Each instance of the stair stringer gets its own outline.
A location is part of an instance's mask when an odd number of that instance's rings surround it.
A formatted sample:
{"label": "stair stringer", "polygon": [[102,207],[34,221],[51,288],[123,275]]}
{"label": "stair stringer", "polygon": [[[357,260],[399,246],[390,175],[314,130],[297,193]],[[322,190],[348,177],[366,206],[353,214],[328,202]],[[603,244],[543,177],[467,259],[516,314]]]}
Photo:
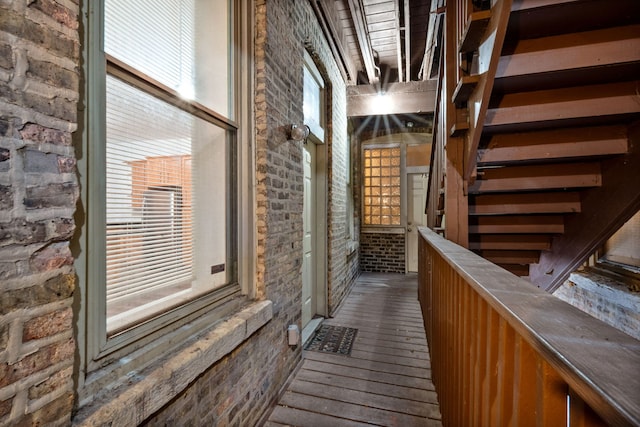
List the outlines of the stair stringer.
{"label": "stair stringer", "polygon": [[601,246],[628,220],[640,209],[640,122],[629,127],[629,150],[628,154],[602,160],[602,186],[586,190],[582,194],[582,210],[580,214],[565,215],[565,232],[552,238],[551,250],[541,252],[539,263],[530,265],[530,279],[533,284],[550,292],[556,289]]}

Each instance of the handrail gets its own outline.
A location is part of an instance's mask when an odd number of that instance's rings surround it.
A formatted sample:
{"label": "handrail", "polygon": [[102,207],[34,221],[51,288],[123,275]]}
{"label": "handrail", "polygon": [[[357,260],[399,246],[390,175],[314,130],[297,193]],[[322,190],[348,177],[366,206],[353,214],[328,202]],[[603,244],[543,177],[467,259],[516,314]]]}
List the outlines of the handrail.
{"label": "handrail", "polygon": [[420,228],[419,259],[419,293],[431,355],[432,378],[438,393],[444,426],[479,425],[599,425],[640,426],[640,342],[547,293],[426,228]]}
{"label": "handrail", "polygon": [[446,132],[441,128],[446,124],[446,120],[441,115],[443,111],[441,104],[443,98],[442,91],[444,68],[442,61],[445,53],[441,50],[440,55],[437,85],[432,130],[432,147],[430,155],[430,172],[428,176],[427,190],[425,212],[427,216],[428,225],[433,228],[436,224],[437,210],[438,209],[439,185],[443,176],[442,159],[444,151],[444,143],[446,140]]}

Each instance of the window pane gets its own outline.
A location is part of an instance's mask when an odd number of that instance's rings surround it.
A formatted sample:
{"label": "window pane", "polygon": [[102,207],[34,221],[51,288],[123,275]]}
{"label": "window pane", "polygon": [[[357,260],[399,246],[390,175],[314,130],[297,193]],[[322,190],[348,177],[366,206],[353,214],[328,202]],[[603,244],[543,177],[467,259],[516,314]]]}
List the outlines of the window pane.
{"label": "window pane", "polygon": [[640,267],[640,211],[626,223],[606,242],[604,258],[611,261],[636,267]]}
{"label": "window pane", "polygon": [[305,121],[307,122],[311,121],[318,125],[321,125],[321,88],[319,84],[315,79],[307,67],[304,67],[304,74],[303,110]]}
{"label": "window pane", "polygon": [[186,99],[192,99],[227,117],[231,117],[230,50],[229,0],[105,0],[105,52],[177,92]]}
{"label": "window pane", "polygon": [[211,274],[211,266],[226,264],[226,247],[227,138],[226,131],[186,113],[111,76],[107,76],[106,209],[107,230],[106,253],[107,328],[112,332],[227,283],[226,272]]}
{"label": "window pane", "polygon": [[325,115],[324,110],[325,106],[324,97],[324,81],[311,56],[305,51],[304,59],[303,80],[303,109],[304,123],[309,127],[311,135],[317,142],[324,142]]}

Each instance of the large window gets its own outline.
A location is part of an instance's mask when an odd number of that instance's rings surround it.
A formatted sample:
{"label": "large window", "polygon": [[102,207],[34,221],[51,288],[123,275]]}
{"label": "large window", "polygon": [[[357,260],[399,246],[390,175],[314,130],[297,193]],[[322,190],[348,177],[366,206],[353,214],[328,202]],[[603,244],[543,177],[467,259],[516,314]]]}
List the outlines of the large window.
{"label": "large window", "polygon": [[233,247],[234,231],[230,222],[234,214],[233,182],[234,178],[234,129],[219,118],[230,118],[230,18],[228,0],[162,0],[158,2],[115,0],[104,0],[104,43],[107,62],[105,140],[106,159],[104,199],[106,213],[105,254],[106,329],[108,334],[116,334],[174,307],[235,281]]}
{"label": "large window", "polygon": [[163,336],[203,313],[211,312],[240,293],[238,274],[238,137],[236,95],[238,80],[233,55],[237,34],[235,27],[235,2],[231,0],[163,0],[151,1],[103,0],[89,3],[87,90],[88,122],[85,146],[88,160],[84,168],[84,205],[88,211],[78,270],[86,291],[86,371],[97,369]]}
{"label": "large window", "polygon": [[399,226],[401,222],[401,150],[399,146],[392,147],[363,147],[363,168],[364,182],[363,189],[364,193],[363,204],[364,215],[363,216],[363,225]]}

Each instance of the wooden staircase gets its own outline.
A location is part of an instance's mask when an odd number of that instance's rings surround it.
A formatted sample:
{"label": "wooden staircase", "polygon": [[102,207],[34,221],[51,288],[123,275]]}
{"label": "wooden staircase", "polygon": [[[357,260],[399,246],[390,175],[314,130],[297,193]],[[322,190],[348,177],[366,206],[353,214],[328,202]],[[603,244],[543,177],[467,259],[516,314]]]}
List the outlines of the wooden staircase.
{"label": "wooden staircase", "polygon": [[[465,24],[467,29],[475,25],[486,32],[474,35],[476,43],[458,39],[458,80],[449,103],[456,113],[448,128],[447,145],[463,143],[465,153],[460,170],[468,203],[467,241],[461,242],[485,258],[520,276],[527,276],[537,286],[550,290],[556,287],[627,220],[640,208],[640,3],[636,0],[525,0],[495,3],[489,12],[473,9],[473,2],[458,0],[458,12],[471,8],[470,23],[482,12],[483,22]],[[472,63],[483,60],[483,47],[492,36],[498,53],[488,65]],[[509,8],[501,13],[495,5]],[[452,220],[445,211],[447,225]],[[509,22],[500,22],[500,15]]]}

